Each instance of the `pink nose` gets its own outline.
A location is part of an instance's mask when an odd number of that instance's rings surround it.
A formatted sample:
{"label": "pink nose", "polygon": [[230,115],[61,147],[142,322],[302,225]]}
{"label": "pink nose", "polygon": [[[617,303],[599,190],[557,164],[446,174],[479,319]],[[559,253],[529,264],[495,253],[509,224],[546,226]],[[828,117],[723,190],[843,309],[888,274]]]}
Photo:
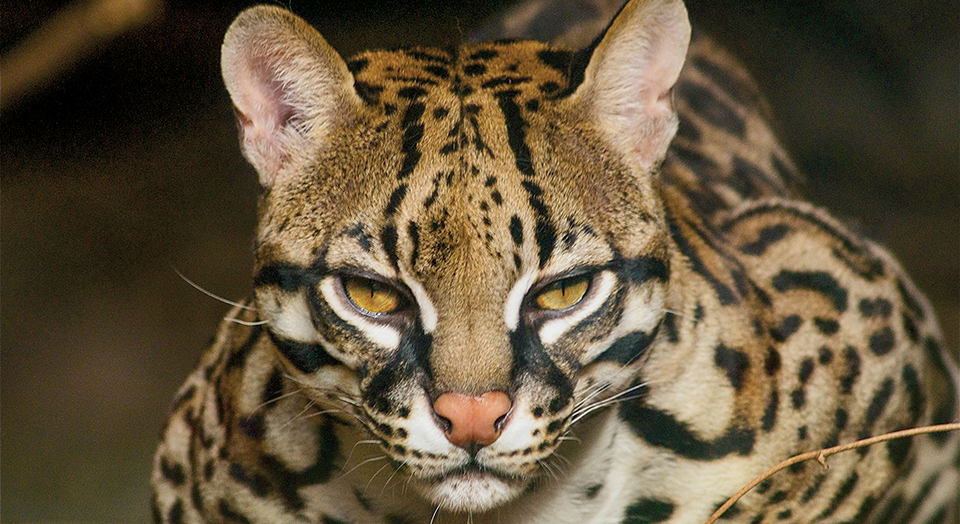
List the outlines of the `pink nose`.
{"label": "pink nose", "polygon": [[500,435],[503,417],[510,411],[512,404],[508,396],[501,391],[491,391],[478,396],[470,396],[457,393],[446,393],[437,398],[433,406],[435,413],[450,423],[446,431],[446,438],[456,446],[466,448],[476,445],[485,446],[494,442]]}

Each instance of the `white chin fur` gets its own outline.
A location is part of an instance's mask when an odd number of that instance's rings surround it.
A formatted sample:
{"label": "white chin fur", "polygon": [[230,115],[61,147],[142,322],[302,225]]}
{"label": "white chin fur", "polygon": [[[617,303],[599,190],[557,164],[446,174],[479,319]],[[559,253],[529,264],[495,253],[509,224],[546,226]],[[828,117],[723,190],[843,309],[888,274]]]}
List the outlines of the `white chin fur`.
{"label": "white chin fur", "polygon": [[425,497],[446,510],[456,512],[481,512],[489,510],[501,505],[513,499],[523,492],[528,482],[523,480],[506,480],[492,475],[475,472],[452,474],[438,481],[414,481],[418,488]]}

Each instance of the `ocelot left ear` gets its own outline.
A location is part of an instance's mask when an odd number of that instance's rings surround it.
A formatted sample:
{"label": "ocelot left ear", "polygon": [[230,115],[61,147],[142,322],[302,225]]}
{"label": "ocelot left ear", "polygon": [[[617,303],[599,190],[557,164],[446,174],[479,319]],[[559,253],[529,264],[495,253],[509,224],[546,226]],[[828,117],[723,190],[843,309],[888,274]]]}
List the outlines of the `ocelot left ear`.
{"label": "ocelot left ear", "polygon": [[685,59],[691,31],[686,10],[681,0],[631,0],[622,9],[592,52],[580,85],[571,97],[574,103],[581,104],[594,124],[617,149],[635,159],[643,169],[649,171],[664,158],[668,145],[676,133],[678,121],[672,106],[672,88],[678,78]]}
{"label": "ocelot left ear", "polygon": [[283,9],[272,6],[257,6],[242,12],[227,30],[221,53],[222,75],[235,107],[241,126],[243,153],[259,172],[261,184],[268,188],[293,165],[292,157],[300,152],[313,151],[324,143],[330,129],[350,115],[351,108],[359,107],[361,102],[353,86],[353,78],[344,61],[319,33],[302,19]]}

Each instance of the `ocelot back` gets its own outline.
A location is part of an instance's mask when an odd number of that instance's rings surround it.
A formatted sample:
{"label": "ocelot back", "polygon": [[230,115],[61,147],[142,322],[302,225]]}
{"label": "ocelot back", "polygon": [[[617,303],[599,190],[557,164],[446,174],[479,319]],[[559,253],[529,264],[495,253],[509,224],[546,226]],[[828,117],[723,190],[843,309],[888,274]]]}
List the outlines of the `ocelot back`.
{"label": "ocelot back", "polygon": [[[680,0],[630,0],[596,42],[578,53],[531,41],[503,41],[437,49],[366,52],[345,61],[305,22],[281,8],[261,6],[244,11],[228,30],[223,48],[223,75],[241,123],[243,152],[258,171],[263,188],[256,245],[255,298],[230,312],[214,343],[178,394],[155,459],[153,504],[157,523],[700,523],[750,479],[788,456],[885,432],[957,419],[957,367],[942,350],[934,313],[890,255],[791,193],[794,169],[770,131],[756,88],[737,63],[702,37],[693,38]],[[960,446],[956,432],[901,439],[828,458],[829,469],[803,462],[768,479],[726,513],[724,522],[955,522],[960,478]]]}

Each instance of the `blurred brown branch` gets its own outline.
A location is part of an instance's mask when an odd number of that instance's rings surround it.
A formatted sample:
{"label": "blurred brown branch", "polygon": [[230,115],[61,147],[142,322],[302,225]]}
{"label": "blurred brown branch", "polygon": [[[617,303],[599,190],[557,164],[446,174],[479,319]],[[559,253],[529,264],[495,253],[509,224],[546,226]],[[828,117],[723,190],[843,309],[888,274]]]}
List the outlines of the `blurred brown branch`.
{"label": "blurred brown branch", "polygon": [[162,0],[78,0],[53,15],[38,28],[0,58],[0,112],[4,111],[28,94],[43,88],[81,59],[95,51],[98,46],[136,27],[146,24],[160,12]]}

